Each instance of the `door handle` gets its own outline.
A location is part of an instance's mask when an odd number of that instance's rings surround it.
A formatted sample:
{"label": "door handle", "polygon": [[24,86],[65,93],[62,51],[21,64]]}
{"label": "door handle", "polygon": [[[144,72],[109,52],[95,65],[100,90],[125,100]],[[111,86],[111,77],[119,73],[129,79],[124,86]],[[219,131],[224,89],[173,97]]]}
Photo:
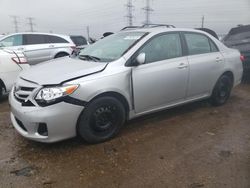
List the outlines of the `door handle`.
{"label": "door handle", "polygon": [[223,61],[222,58],[218,57],[216,58],[216,62],[222,62]]}
{"label": "door handle", "polygon": [[178,69],[183,69],[188,67],[188,65],[184,63],[180,63],[178,67]]}
{"label": "door handle", "polygon": [[16,50],[19,50],[21,51],[25,49],[21,47]]}
{"label": "door handle", "polygon": [[55,46],[53,45],[48,46],[51,48],[52,48]]}

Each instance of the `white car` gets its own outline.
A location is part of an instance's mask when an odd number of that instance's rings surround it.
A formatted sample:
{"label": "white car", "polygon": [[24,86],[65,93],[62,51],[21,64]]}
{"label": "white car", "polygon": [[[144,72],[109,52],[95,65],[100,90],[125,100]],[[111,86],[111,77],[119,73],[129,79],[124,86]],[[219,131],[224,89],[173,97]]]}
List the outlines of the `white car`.
{"label": "white car", "polygon": [[23,53],[21,52],[17,52],[6,50],[4,50],[0,49],[0,99],[10,91],[17,77],[21,71],[29,68],[30,66],[31,65],[27,64],[27,61]]}
{"label": "white car", "polygon": [[32,65],[35,64],[52,59],[70,55],[74,52],[76,46],[73,42],[69,36],[64,35],[60,35],[48,33],[29,33],[25,32],[27,33],[17,33],[5,36],[0,39],[0,47],[16,51],[16,50],[21,51],[22,51],[27,58],[28,63]]}

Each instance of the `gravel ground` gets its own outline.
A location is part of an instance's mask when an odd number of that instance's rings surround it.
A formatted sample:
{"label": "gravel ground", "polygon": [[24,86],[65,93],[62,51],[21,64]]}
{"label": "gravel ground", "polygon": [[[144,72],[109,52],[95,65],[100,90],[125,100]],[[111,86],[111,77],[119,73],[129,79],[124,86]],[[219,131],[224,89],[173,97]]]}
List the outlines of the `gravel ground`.
{"label": "gravel ground", "polygon": [[148,187],[181,188],[250,188],[250,84],[243,84],[235,88],[230,99],[227,104],[221,107],[212,107],[206,101],[198,102],[136,119],[127,123],[117,137],[110,141],[96,145],[89,145],[76,138],[54,144],[42,144],[24,139],[12,128],[9,116],[9,108],[7,98],[0,103],[0,188],[6,188],[13,187],[17,188],[36,187],[42,188],[57,187],[63,188],[68,187],[91,187],[95,188],[104,187],[144,188]]}

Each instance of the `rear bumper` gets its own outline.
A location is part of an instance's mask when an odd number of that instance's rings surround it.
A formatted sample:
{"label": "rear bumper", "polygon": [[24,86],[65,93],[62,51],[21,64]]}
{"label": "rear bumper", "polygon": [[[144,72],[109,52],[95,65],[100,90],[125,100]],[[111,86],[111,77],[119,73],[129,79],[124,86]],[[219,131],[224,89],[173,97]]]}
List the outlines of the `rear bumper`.
{"label": "rear bumper", "polygon": [[[35,106],[31,107],[27,107],[23,106],[15,99],[12,91],[9,96],[9,100],[11,108],[11,121],[14,127],[17,131],[21,135],[26,138],[40,142],[50,143],[59,141],[70,138],[76,136],[76,127],[78,118],[84,107],[66,103],[64,102],[59,103],[46,107],[39,107]],[[39,133],[38,129],[41,124],[46,125],[48,134],[45,136]]]}

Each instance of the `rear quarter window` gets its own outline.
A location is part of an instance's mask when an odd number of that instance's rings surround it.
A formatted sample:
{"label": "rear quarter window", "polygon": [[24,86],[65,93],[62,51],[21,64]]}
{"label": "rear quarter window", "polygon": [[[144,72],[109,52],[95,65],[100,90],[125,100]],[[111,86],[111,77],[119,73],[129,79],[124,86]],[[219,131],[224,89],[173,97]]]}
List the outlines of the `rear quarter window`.
{"label": "rear quarter window", "polygon": [[60,37],[56,36],[48,36],[50,44],[51,43],[70,43],[68,41]]}

